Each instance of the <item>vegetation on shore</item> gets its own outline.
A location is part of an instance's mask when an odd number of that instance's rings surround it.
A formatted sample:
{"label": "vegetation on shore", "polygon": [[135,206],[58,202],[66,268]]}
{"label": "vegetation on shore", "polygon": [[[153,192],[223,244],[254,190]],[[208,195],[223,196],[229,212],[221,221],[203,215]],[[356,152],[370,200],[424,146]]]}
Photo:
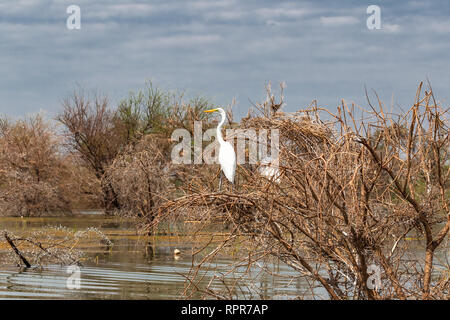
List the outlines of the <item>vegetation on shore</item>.
{"label": "vegetation on shore", "polygon": [[[266,99],[237,124],[230,117],[229,126],[262,130],[278,129],[280,133],[279,180],[258,175],[258,165],[248,164],[238,166],[234,187],[217,190],[218,170],[216,166],[175,164],[171,163],[172,131],[182,127],[193,133],[193,121],[204,120],[203,129],[214,124],[202,111],[213,106],[204,98],[186,99],[183,93],[161,91],[150,84],[113,107],[106,97],[87,94],[79,89],[63,101],[63,109],[57,117],[58,129],[39,115],[14,122],[3,119],[0,123],[0,206],[2,214],[38,215],[47,212],[67,212],[80,206],[104,208],[106,213],[134,216],[145,234],[151,234],[161,222],[194,221],[192,236],[208,229],[212,243],[199,243],[192,251],[194,266],[187,278],[186,297],[199,293],[221,299],[235,297],[243,282],[227,278],[227,274],[215,274],[215,278],[224,284],[223,289],[200,288],[197,284],[204,275],[201,268],[214,263],[215,256],[238,247],[241,259],[230,265],[229,270],[258,268],[267,273],[266,259],[274,259],[288,265],[310,284],[311,292],[320,286],[332,299],[446,299],[449,293],[449,260],[436,262],[436,252],[447,252],[450,225],[449,194],[450,174],[448,109],[437,102],[431,89],[418,88],[414,105],[404,114],[391,114],[379,99],[374,103],[368,98],[367,110],[342,102],[336,114],[312,104],[309,108],[292,113],[282,113],[283,95],[277,100],[269,85]],[[411,234],[418,238],[423,255],[411,256]],[[373,268],[381,268],[381,282],[376,289],[370,286]],[[256,292],[249,272],[247,292]]]}

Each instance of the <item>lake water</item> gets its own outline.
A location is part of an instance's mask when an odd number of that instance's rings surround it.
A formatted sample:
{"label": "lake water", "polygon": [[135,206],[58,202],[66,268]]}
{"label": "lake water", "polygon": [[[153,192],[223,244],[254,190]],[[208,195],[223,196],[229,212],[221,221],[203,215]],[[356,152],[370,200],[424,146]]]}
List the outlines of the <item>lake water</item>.
{"label": "lake water", "polygon": [[[22,271],[11,265],[0,265],[0,299],[179,299],[185,287],[186,282],[183,276],[189,273],[192,262],[190,256],[190,244],[174,237],[160,238],[152,244],[153,254],[149,254],[147,240],[137,235],[132,223],[112,217],[108,217],[95,213],[85,213],[81,215],[66,217],[47,217],[25,218],[0,217],[0,228],[15,232],[38,230],[46,226],[63,226],[75,230],[82,230],[89,227],[96,227],[103,231],[114,244],[111,250],[106,249],[104,245],[90,248],[86,254],[91,258],[80,267],[80,289],[71,289],[67,288],[67,266],[48,265],[42,270],[27,269]],[[267,275],[259,276],[256,285],[264,292],[264,296],[258,296],[253,298],[293,298],[307,290],[306,284],[299,280],[293,280],[292,270],[286,266],[276,265],[277,270],[284,277],[275,277]],[[224,258],[216,261],[215,270],[224,269],[232,260]],[[184,254],[178,259],[174,259],[173,250],[176,248],[180,249]],[[213,271],[210,271],[201,284],[205,285],[210,281]],[[220,282],[215,285],[220,287]]]}

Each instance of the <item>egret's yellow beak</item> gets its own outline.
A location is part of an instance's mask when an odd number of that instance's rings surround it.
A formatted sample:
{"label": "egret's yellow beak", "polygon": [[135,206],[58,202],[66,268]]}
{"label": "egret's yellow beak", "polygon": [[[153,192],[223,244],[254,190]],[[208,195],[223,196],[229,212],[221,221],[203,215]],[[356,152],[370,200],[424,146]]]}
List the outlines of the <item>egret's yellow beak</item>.
{"label": "egret's yellow beak", "polygon": [[208,110],[203,111],[207,113],[218,111],[218,109],[212,109]]}

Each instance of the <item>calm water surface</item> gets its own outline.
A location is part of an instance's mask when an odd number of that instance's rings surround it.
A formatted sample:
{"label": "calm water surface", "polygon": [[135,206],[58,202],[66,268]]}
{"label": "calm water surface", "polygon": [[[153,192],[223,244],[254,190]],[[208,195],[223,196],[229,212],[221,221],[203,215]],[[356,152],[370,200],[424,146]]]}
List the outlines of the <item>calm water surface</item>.
{"label": "calm water surface", "polygon": [[[68,217],[23,218],[12,218],[0,217],[0,229],[7,229],[13,232],[36,230],[50,225],[55,226],[61,225],[76,230],[82,230],[88,227],[96,227],[103,231],[113,241],[114,245],[110,251],[101,246],[89,249],[88,256],[95,259],[83,263],[81,270],[81,288],[77,290],[67,288],[66,282],[68,278],[67,266],[53,265],[45,266],[43,270],[30,270],[20,271],[17,267],[5,265],[0,266],[0,299],[179,299],[185,285],[185,279],[182,275],[188,275],[192,263],[190,257],[184,256],[177,260],[173,256],[173,251],[176,247],[184,252],[190,252],[189,245],[176,240],[160,240],[153,244],[153,254],[149,254],[146,242],[135,234],[132,223],[92,213]],[[287,276],[282,278],[265,275],[258,278],[257,285],[264,290],[264,298],[293,298],[302,292],[307,290],[305,284],[290,277],[291,271],[287,266],[277,266],[277,271]],[[220,270],[230,263],[229,259],[219,259],[215,268]],[[209,277],[205,277],[204,284],[208,283],[214,273],[210,272]]]}

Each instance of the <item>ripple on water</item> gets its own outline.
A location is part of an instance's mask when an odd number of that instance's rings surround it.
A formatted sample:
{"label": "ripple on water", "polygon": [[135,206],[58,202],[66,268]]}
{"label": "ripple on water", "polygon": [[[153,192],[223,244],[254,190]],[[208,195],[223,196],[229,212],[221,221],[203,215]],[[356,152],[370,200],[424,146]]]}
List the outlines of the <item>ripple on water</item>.
{"label": "ripple on water", "polygon": [[147,266],[140,265],[138,271],[132,271],[116,269],[102,265],[81,267],[81,288],[78,290],[72,290],[68,289],[66,284],[69,274],[66,273],[66,267],[52,265],[45,268],[41,271],[37,271],[31,270],[19,272],[13,269],[7,270],[0,272],[0,298],[21,298],[60,299],[67,298],[71,299],[82,298],[116,298],[133,296],[134,298],[147,299],[152,290],[150,287],[154,286],[153,292],[165,291],[157,287],[164,286],[168,288],[178,289],[184,283],[184,279],[179,273],[186,272],[187,268],[183,267],[179,268],[159,266],[154,269],[151,265]]}

